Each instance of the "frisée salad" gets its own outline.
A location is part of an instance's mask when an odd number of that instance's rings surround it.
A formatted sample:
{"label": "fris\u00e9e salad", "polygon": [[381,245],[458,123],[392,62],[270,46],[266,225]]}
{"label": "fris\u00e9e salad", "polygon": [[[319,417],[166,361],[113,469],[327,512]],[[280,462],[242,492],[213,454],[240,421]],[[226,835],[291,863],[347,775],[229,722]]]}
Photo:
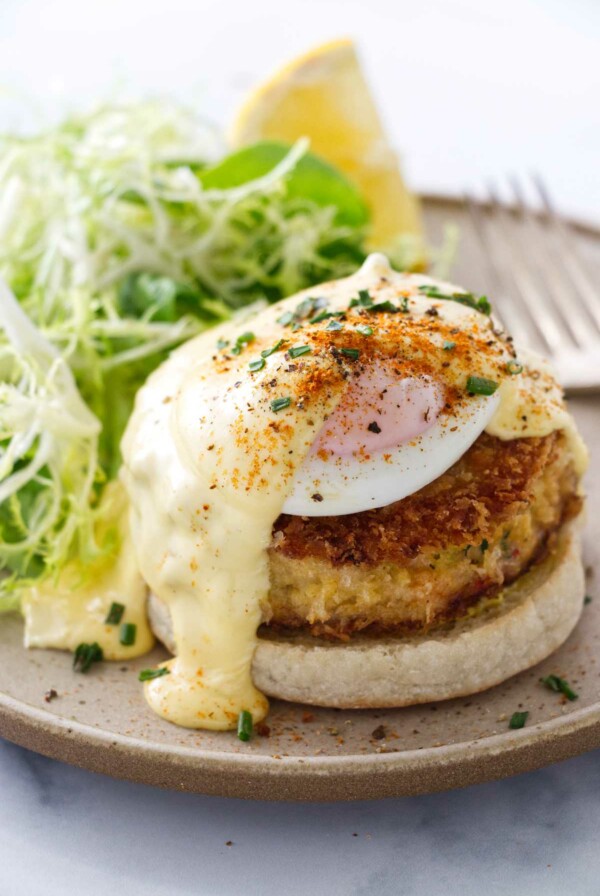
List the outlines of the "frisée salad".
{"label": "fris\u00e9e salad", "polygon": [[[176,345],[259,302],[269,303],[314,284],[349,274],[358,268],[368,253],[369,209],[356,187],[337,169],[311,152],[306,138],[291,144],[264,140],[226,155],[213,128],[191,111],[167,101],[105,106],[86,116],[71,118],[35,137],[5,135],[0,138],[0,565],[0,611],[17,608],[24,587],[59,574],[66,564],[79,564],[82,577],[89,562],[117,554],[120,534],[109,487],[120,467],[120,441],[137,389]],[[411,258],[397,258],[396,267],[407,266]]]}

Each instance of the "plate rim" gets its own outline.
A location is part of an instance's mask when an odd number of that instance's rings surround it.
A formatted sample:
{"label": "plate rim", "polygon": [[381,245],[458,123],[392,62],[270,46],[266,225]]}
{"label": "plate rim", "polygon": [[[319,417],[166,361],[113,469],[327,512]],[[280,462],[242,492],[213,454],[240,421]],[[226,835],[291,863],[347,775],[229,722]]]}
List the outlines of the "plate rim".
{"label": "plate rim", "polygon": [[[97,728],[22,702],[4,693],[0,693],[0,735],[10,741],[54,759],[120,779],[169,789],[249,799],[325,802],[408,796],[446,790],[499,779],[545,766],[600,746],[600,702],[520,730],[504,732],[472,740],[432,747],[345,756],[295,757],[222,752],[184,745],[164,746],[141,738]],[[327,778],[327,794],[323,795],[321,785]]]}

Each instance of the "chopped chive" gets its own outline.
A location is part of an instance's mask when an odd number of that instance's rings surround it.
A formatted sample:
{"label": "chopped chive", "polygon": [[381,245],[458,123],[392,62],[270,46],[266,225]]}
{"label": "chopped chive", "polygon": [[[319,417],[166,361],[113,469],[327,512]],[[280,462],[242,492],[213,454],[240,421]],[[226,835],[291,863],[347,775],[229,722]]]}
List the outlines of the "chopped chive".
{"label": "chopped chive", "polygon": [[285,311],[280,317],[276,319],[276,322],[283,326],[286,326],[293,322],[294,318],[294,314],[290,311]]}
{"label": "chopped chive", "polygon": [[288,351],[290,358],[295,358],[308,353],[312,352],[312,347],[309,345],[303,345],[291,347]]}
{"label": "chopped chive", "polygon": [[120,628],[119,637],[120,643],[124,646],[131,646],[135,643],[137,631],[137,626],[133,623],[122,623]]}
{"label": "chopped chive", "polygon": [[373,335],[373,330],[371,326],[365,325],[359,325],[354,329],[362,335],[367,337]]}
{"label": "chopped chive", "polygon": [[498,388],[498,383],[485,377],[469,376],[467,380],[466,388],[469,393],[473,395],[478,395],[491,396]]}
{"label": "chopped chive", "polygon": [[296,319],[305,317],[313,311],[315,306],[315,302],[313,298],[309,298],[302,301],[296,308],[294,314],[294,318]]}
{"label": "chopped chive", "polygon": [[444,351],[452,351],[456,346],[456,342],[448,340],[444,340],[442,347]]}
{"label": "chopped chive", "polygon": [[424,295],[431,298],[451,299],[451,295],[443,292],[436,287],[428,284],[423,284],[418,286],[419,291]]}
{"label": "chopped chive", "polygon": [[561,693],[571,701],[578,699],[578,695],[570,686],[567,681],[554,674],[549,675],[549,676],[541,678],[540,681],[547,687],[557,693]]}
{"label": "chopped chive", "polygon": [[359,349],[347,348],[341,348],[340,351],[341,354],[354,360],[358,359],[360,353]]}
{"label": "chopped chive", "polygon": [[524,727],[526,723],[529,713],[528,711],[517,711],[512,714],[509,723],[509,729],[520,729]]}
{"label": "chopped chive", "polygon": [[330,320],[326,328],[325,329],[329,331],[339,331],[343,329],[344,325],[336,320]]}
{"label": "chopped chive", "polygon": [[289,407],[291,404],[291,397],[281,397],[272,400],[270,404],[271,410],[275,412],[279,412],[279,411]]}
{"label": "chopped chive", "polygon": [[489,316],[492,310],[491,304],[486,296],[480,296],[478,299],[474,294],[467,292],[460,292],[446,293],[442,291],[435,285],[423,284],[418,287],[419,291],[424,295],[431,298],[439,298],[460,303]]}
{"label": "chopped chive", "polygon": [[558,676],[554,675],[548,675],[550,676],[540,678],[540,682],[547,686],[550,689],[558,693],[560,692],[559,680]]}
{"label": "chopped chive", "polygon": [[93,663],[102,661],[104,658],[102,647],[96,642],[90,644],[84,643],[79,644],[74,651],[73,667],[77,672],[86,673],[90,668]]}
{"label": "chopped chive", "polygon": [[510,360],[512,361],[507,362],[506,367],[507,372],[511,375],[516,375],[521,374],[524,368],[522,364],[515,360]]}
{"label": "chopped chive", "polygon": [[143,682],[156,679],[165,675],[170,674],[170,669],[164,666],[158,668],[148,669],[144,669],[140,671],[138,678],[139,681]]}
{"label": "chopped chive", "polygon": [[237,337],[235,344],[231,349],[231,353],[235,355],[239,355],[243,349],[256,340],[255,334],[249,331],[247,331]]}
{"label": "chopped chive", "polygon": [[303,329],[303,325],[302,324],[298,322],[294,322],[291,327],[292,332],[296,332],[299,330]]}
{"label": "chopped chive", "polygon": [[250,331],[247,331],[239,336],[236,340],[236,344],[241,345],[247,345],[255,341],[255,334]]}
{"label": "chopped chive", "polygon": [[221,350],[225,348],[229,345],[229,340],[219,339],[217,342],[217,349]]}
{"label": "chopped chive", "polygon": [[488,540],[484,538],[481,543],[480,546],[480,550],[482,554],[486,552],[489,548],[489,544]]}
{"label": "chopped chive", "polygon": [[470,307],[475,308],[477,307],[477,300],[473,293],[466,292],[455,292],[451,294],[450,298],[462,304],[464,304]]}
{"label": "chopped chive", "polygon": [[390,301],[384,301],[379,303],[371,305],[366,309],[370,312],[375,313],[396,313],[400,310],[395,304]]}
{"label": "chopped chive", "polygon": [[125,608],[123,604],[117,602],[113,602],[111,605],[108,613],[105,620],[105,624],[110,625],[118,625],[121,621]]}
{"label": "chopped chive", "polygon": [[264,367],[266,362],[262,356],[261,358],[253,360],[254,361],[249,362],[248,366],[251,372],[255,372],[259,371]]}
{"label": "chopped chive", "polygon": [[237,727],[237,735],[240,740],[246,742],[250,740],[253,730],[253,722],[252,715],[248,710],[243,710],[239,713]]}
{"label": "chopped chive", "polygon": [[310,323],[313,324],[318,323],[322,321],[332,317],[332,312],[323,311],[310,319]]}
{"label": "chopped chive", "polygon": [[408,303],[409,301],[408,296],[404,296],[402,299],[400,310],[403,313],[408,313],[409,311],[409,307]]}
{"label": "chopped chive", "polygon": [[480,312],[489,316],[492,312],[492,308],[491,304],[486,296],[482,296],[477,299],[477,308]]}
{"label": "chopped chive", "polygon": [[263,359],[268,357],[280,349],[284,343],[285,339],[281,339],[271,347],[260,352]]}
{"label": "chopped chive", "polygon": [[324,310],[326,311],[322,311],[314,317],[310,319],[310,324],[318,323],[324,320],[332,318],[345,317],[346,311],[336,311],[332,312]]}
{"label": "chopped chive", "polygon": [[363,289],[358,291],[358,298],[354,298],[350,300],[349,307],[351,309],[357,307],[370,308],[373,304],[373,300],[368,290]]}
{"label": "chopped chive", "polygon": [[304,318],[311,314],[315,309],[324,307],[328,302],[324,299],[320,299],[312,297],[309,297],[302,301],[297,307],[295,311],[295,318]]}
{"label": "chopped chive", "polygon": [[450,296],[446,296],[446,298],[467,306],[484,314],[489,316],[492,310],[491,305],[486,296],[482,296],[477,298],[471,293],[463,293],[455,292]]}

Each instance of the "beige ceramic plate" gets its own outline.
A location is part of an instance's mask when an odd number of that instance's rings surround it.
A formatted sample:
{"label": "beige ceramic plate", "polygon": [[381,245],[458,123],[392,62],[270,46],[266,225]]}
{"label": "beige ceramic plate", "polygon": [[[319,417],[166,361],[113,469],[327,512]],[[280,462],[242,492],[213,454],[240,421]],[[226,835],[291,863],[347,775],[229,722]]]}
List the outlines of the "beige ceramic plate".
{"label": "beige ceramic plate", "polygon": [[[485,693],[470,698],[407,709],[372,712],[313,709],[274,701],[269,721],[270,736],[256,736],[249,744],[241,744],[233,734],[185,731],[156,718],[144,703],[137,677],[138,670],[164,658],[161,649],[137,662],[102,665],[85,676],[71,673],[69,655],[51,651],[23,651],[21,620],[4,618],[0,624],[0,735],[43,754],[118,777],[165,787],[222,795],[267,799],[320,800],[371,798],[436,791],[505,776],[537,767],[600,746],[600,588],[592,576],[588,592],[596,598],[584,608],[583,620],[563,648],[543,664]],[[464,225],[460,259],[453,276],[456,281],[482,291],[486,288],[460,207],[451,201],[427,200],[427,222],[435,239],[447,219]],[[600,524],[593,510],[600,504],[600,482],[593,461],[588,481],[589,523],[586,535],[586,564],[597,569],[600,550]],[[572,403],[585,438],[594,451],[600,436],[599,401],[589,397]],[[579,699],[571,703],[544,688],[538,680],[551,672],[565,676],[579,693]],[[600,235],[581,229],[579,235],[583,251],[600,259]],[[508,718],[519,708],[530,711],[528,726],[520,731],[508,731]],[[59,695],[48,704],[43,695],[52,687]]]}

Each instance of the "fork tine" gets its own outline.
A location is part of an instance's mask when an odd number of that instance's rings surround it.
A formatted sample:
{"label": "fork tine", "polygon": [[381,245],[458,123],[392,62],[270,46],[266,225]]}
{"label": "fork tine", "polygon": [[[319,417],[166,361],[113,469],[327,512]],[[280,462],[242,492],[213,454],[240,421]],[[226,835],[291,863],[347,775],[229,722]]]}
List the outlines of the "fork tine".
{"label": "fork tine", "polygon": [[570,232],[556,212],[545,183],[539,173],[533,173],[531,177],[539,196],[551,227],[556,244],[558,245],[563,264],[575,289],[575,293],[580,299],[580,307],[584,308],[599,334],[600,332],[600,304],[598,291],[591,281],[576,249]]}
{"label": "fork tine", "polygon": [[463,200],[468,211],[472,226],[488,275],[492,294],[494,298],[493,305],[494,314],[508,332],[517,332],[522,325],[515,307],[511,289],[507,288],[506,279],[503,273],[502,266],[493,250],[493,246],[488,239],[484,212],[480,203],[466,191],[463,196]]}
{"label": "fork tine", "polygon": [[[547,311],[553,311],[556,317],[560,319],[562,326],[570,335],[574,346],[580,348],[588,348],[597,343],[597,336],[590,329],[589,324],[577,313],[578,309],[573,307],[579,304],[577,291],[565,275],[565,270],[561,262],[561,254],[552,251],[549,245],[546,232],[538,214],[533,212],[526,202],[518,179],[513,175],[509,179],[515,198],[518,211],[528,231],[528,242],[531,248],[530,259],[530,266],[535,266],[540,279],[544,284],[547,295]],[[564,303],[567,296],[569,300],[568,309]],[[566,313],[575,309],[576,313]]]}
{"label": "fork tine", "polygon": [[491,215],[490,219],[497,225],[496,229],[498,234],[497,244],[502,245],[506,264],[510,272],[516,295],[521,297],[521,303],[528,316],[533,331],[551,355],[556,355],[565,344],[562,328],[558,325],[554,316],[548,314],[548,307],[545,297],[540,291],[531,271],[529,260],[524,251],[521,241],[517,238],[511,221],[508,217],[511,213],[498,199],[494,186],[490,184],[489,190]]}

